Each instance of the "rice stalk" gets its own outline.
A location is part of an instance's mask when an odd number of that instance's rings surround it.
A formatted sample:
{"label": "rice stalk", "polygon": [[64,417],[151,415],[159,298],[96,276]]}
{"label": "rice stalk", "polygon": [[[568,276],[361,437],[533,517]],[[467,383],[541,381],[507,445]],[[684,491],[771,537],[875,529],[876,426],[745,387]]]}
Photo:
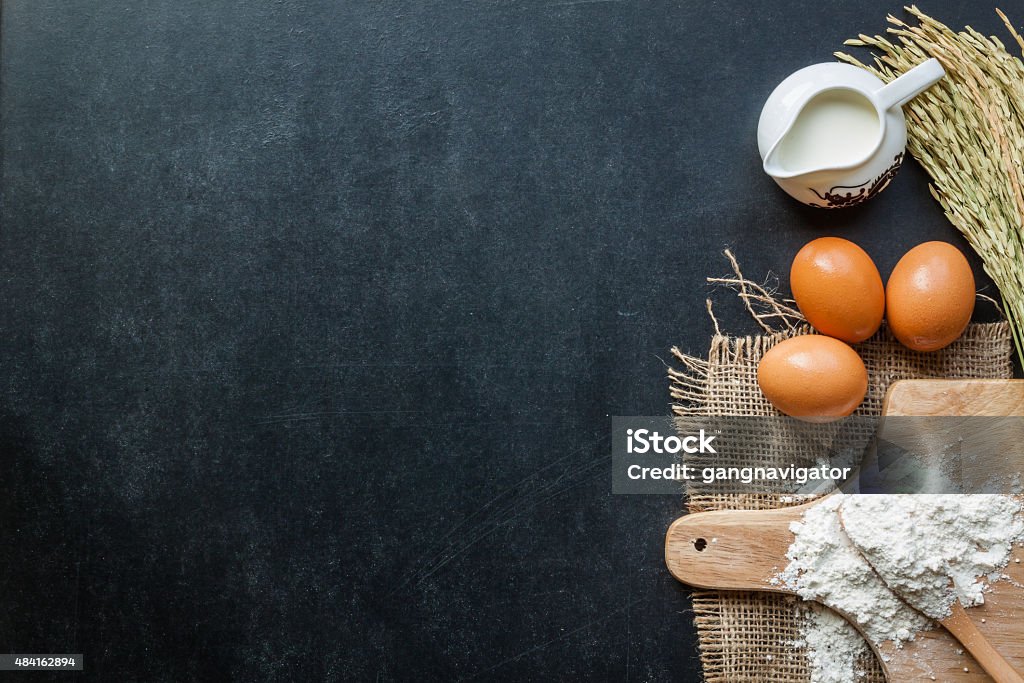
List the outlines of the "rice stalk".
{"label": "rice stalk", "polygon": [[[867,65],[846,52],[835,53],[840,60],[867,69],[888,82],[928,58],[937,57],[946,71],[947,77],[903,107],[908,127],[908,149],[932,178],[930,190],[950,220],[982,259],[985,271],[1000,289],[1004,312],[1011,326],[1018,356],[1024,364],[1024,61],[1010,54],[999,39],[983,35],[968,26],[958,33],[912,6],[905,9],[919,21],[914,27],[891,15],[886,36],[862,34],[844,44],[876,50],[878,55]],[[998,8],[997,12],[1020,49],[1024,52],[1024,40]]]}

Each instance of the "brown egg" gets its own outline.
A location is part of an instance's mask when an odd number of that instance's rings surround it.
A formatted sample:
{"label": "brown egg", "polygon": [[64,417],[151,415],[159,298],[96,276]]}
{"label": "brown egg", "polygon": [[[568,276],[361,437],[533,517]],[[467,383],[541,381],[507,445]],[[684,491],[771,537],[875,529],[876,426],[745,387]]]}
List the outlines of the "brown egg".
{"label": "brown egg", "polygon": [[758,384],[769,401],[783,413],[810,422],[828,422],[850,415],[862,402],[867,392],[868,376],[863,362],[855,350],[842,341],[822,335],[803,335],[785,340],[775,345],[763,356],[757,371]]}
{"label": "brown egg", "polygon": [[888,281],[886,291],[887,310],[886,315],[891,330],[901,343],[916,351],[934,351],[947,346],[957,339],[965,330],[973,312],[975,300],[975,281],[969,264],[959,249],[945,242],[932,241],[921,244],[908,251],[896,265]]}
{"label": "brown egg", "polygon": [[814,328],[823,334],[852,343],[863,341],[875,333],[880,326],[885,308],[885,291],[878,269],[869,255],[852,241],[834,237],[823,237],[809,242],[797,254],[791,266],[790,283],[794,298],[800,310]]}

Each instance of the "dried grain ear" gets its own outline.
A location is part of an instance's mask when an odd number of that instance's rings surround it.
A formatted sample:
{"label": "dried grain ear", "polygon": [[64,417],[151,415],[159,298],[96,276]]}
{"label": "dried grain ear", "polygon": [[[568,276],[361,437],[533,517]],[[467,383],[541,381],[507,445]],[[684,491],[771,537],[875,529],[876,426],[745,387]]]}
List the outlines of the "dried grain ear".
{"label": "dried grain ear", "polygon": [[[669,388],[677,425],[685,430],[695,422],[718,416],[761,416],[778,415],[758,389],[755,370],[762,355],[780,340],[810,331],[798,311],[766,286],[747,280],[730,252],[727,256],[735,275],[712,280],[734,289],[766,334],[751,336],[714,335],[707,356],[695,356],[673,348],[673,366],[669,368]],[[806,654],[792,645],[800,639],[801,614],[796,599],[780,594],[694,591],[692,601],[705,680],[709,683],[756,681],[764,683],[799,683],[811,681]],[[928,354],[915,353],[900,345],[884,326],[876,335],[855,347],[862,356],[870,378],[869,393],[857,414],[879,416],[887,387],[895,380],[921,378],[1011,378],[1013,343],[1008,323],[971,324],[962,337],[944,350]],[[729,454],[686,456],[685,463],[701,468],[713,459],[716,466],[787,466],[796,456],[812,458],[819,454],[796,434],[778,431],[767,445],[761,438],[744,441],[731,438]],[[804,502],[782,492],[765,488],[762,492],[741,495],[697,483],[686,491],[689,512],[725,509],[772,509]],[[884,683],[881,667],[870,654],[863,661],[864,683]]]}
{"label": "dried grain ear", "polygon": [[[952,224],[962,233],[984,262],[985,269],[999,288],[1020,359],[1024,362],[1024,267],[1020,256],[1024,253],[1024,92],[1024,63],[997,38],[986,36],[968,27],[958,33],[912,6],[906,10],[920,22],[912,26],[890,15],[888,36],[860,35],[857,39],[846,41],[846,45],[871,48],[876,57],[867,64],[844,52],[834,53],[842,61],[866,69],[888,82],[931,56],[940,60],[947,76],[902,108],[908,123],[908,149],[932,179],[930,190]],[[1005,14],[996,10],[1017,45],[1024,51],[1024,40]]]}

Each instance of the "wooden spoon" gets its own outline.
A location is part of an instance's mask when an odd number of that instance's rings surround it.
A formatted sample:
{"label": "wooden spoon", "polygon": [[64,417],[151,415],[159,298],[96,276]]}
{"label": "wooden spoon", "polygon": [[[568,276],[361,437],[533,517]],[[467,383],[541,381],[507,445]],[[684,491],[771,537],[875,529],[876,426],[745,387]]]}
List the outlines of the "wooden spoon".
{"label": "wooden spoon", "polygon": [[[788,564],[786,553],[794,538],[789,524],[802,519],[804,511],[822,501],[818,500],[803,505],[780,509],[752,511],[727,510],[688,514],[676,520],[666,534],[666,563],[673,576],[685,584],[702,589],[791,593],[790,589],[772,579]],[[889,640],[877,647],[865,638],[877,655],[888,680],[898,683],[933,683],[989,683],[994,679],[982,669],[965,645],[961,646],[947,629],[937,626],[931,630],[918,633],[914,640],[898,647]],[[979,626],[985,639],[996,646],[1018,666],[1024,666],[1024,638],[1021,634],[1024,609],[1024,564],[1012,562],[1004,571],[1011,578],[993,585],[984,605],[971,609],[988,621]],[[852,615],[843,614],[859,631],[864,632]],[[1014,556],[1024,559],[1018,550]]]}
{"label": "wooden spoon", "polygon": [[[978,629],[977,625],[958,599],[951,607],[951,614],[944,618],[937,619],[971,654],[996,683],[1024,683],[1024,679],[992,645]],[[838,510],[841,525],[851,543],[889,589],[911,607],[918,610],[913,600],[908,599],[903,579],[886,571],[884,563],[879,563],[877,553],[882,552],[881,547],[857,533],[851,533],[844,507],[840,506]],[[937,616],[925,614],[930,618]]]}
{"label": "wooden spoon", "polygon": [[[755,511],[730,510],[689,514],[674,521],[666,536],[666,562],[674,578],[694,587],[716,590],[790,592],[771,578],[787,565],[786,551],[794,539],[790,524],[801,519],[804,511],[818,502],[782,509]],[[983,641],[998,648],[1014,665],[1024,668],[1024,566],[1020,552],[1004,571],[1010,579],[994,584],[983,605],[971,608],[974,619],[951,621],[946,628],[937,628],[917,634],[914,640],[898,648],[889,641],[875,648],[888,680],[900,683],[942,681],[949,683],[986,683],[992,680],[970,654]],[[894,383],[889,390],[882,413],[886,415],[980,415],[991,416],[1024,415],[1024,380],[907,380]],[[994,475],[1021,471],[1019,455],[1010,462],[996,464]],[[1020,441],[1016,440],[1006,453],[1018,453]],[[960,648],[951,634],[955,628],[964,648]],[[970,633],[978,630],[981,638]],[[844,614],[856,627],[856,621]]]}
{"label": "wooden spoon", "polygon": [[[894,383],[886,397],[882,414],[893,416],[970,415],[977,416],[1024,416],[1024,382],[1017,380],[918,380]],[[1024,683],[1024,679],[991,644],[958,600],[952,607],[952,614],[939,621],[975,658],[997,683]],[[996,474],[1006,476],[1019,469],[1018,447],[998,451],[1014,455],[1011,462],[996,469]],[[851,537],[851,541],[874,568],[870,553],[865,553]],[[1019,447],[1016,435],[1011,429],[1010,439]],[[845,521],[839,512],[845,530]]]}
{"label": "wooden spoon", "polygon": [[951,615],[939,621],[965,648],[977,660],[979,664],[993,679],[997,683],[1024,683],[1024,679],[1011,665],[992,645],[986,637],[979,631],[978,626],[970,617],[958,600],[952,607]]}

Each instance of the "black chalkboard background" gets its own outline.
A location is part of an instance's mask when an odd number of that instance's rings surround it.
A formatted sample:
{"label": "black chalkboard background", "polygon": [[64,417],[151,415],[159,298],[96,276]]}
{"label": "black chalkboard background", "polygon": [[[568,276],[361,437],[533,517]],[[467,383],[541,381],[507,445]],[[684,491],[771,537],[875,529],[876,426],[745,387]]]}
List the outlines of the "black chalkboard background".
{"label": "black chalkboard background", "polygon": [[[794,69],[828,58],[846,36],[882,29],[893,2],[739,3],[576,1],[391,2],[3,0],[0,66],[2,181],[0,288],[0,651],[85,653],[87,679],[112,681],[519,680],[557,679],[695,681],[701,677],[687,595],[662,566],[662,534],[682,506],[682,497],[618,497],[610,494],[609,416],[668,413],[664,360],[672,344],[701,353],[709,342],[704,277],[728,271],[720,251],[730,245],[751,276],[783,272],[800,244],[823,233],[850,237],[868,248],[885,276],[905,249],[924,239],[959,240],[928,193],[924,173],[911,161],[882,196],[863,208],[833,213],[801,208],[761,173],[753,135],[761,104],[775,84]],[[932,2],[922,8],[951,23],[1002,33],[993,11],[970,3]],[[728,331],[755,331],[734,297],[721,292],[718,313]]]}

